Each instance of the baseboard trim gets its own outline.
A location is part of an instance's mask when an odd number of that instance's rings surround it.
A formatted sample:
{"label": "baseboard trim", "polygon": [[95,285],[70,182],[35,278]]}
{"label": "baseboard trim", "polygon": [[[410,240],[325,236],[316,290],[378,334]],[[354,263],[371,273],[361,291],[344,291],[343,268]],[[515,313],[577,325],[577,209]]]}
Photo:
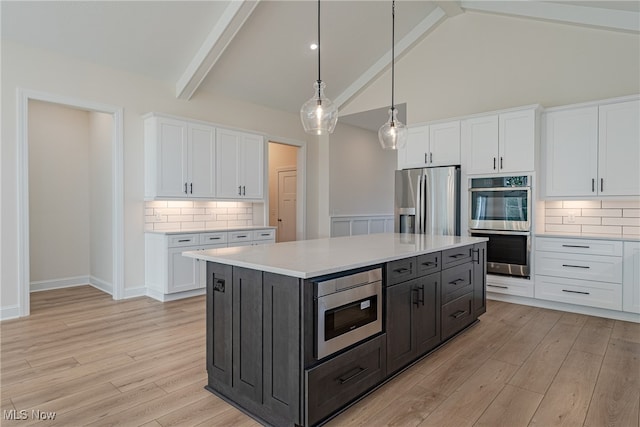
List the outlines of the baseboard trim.
{"label": "baseboard trim", "polygon": [[198,296],[206,294],[206,288],[201,288],[203,289],[199,289],[181,292],[170,294],[164,294],[164,293],[149,289],[147,289],[147,296],[162,302],[167,302],[191,297]]}
{"label": "baseboard trim", "polygon": [[0,307],[0,321],[8,320],[18,318],[20,317],[20,307],[17,305],[13,305],[15,306]]}
{"label": "baseboard trim", "polygon": [[148,289],[145,287],[139,287],[135,288],[126,288],[124,291],[123,299],[136,298],[136,297],[147,296],[148,294]]}
{"label": "baseboard trim", "polygon": [[90,284],[90,276],[76,276],[72,277],[50,280],[38,281],[34,281],[30,283],[30,292],[37,292],[55,289],[59,289],[63,288],[72,287]]}
{"label": "baseboard trim", "polygon": [[487,299],[543,308],[581,314],[612,319],[637,323],[640,323],[640,314],[583,306],[565,303],[518,296],[493,293],[487,291]]}
{"label": "baseboard trim", "polygon": [[89,284],[94,287],[102,291],[111,295],[113,295],[113,285],[110,283],[98,278],[94,276],[90,276]]}

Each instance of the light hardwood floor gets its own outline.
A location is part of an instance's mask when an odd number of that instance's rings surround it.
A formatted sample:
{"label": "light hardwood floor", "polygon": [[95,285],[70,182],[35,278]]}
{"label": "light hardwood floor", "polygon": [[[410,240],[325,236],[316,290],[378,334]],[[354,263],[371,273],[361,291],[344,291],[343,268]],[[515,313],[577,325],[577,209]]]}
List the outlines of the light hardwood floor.
{"label": "light hardwood floor", "polygon": [[[204,296],[164,304],[145,297],[117,302],[91,286],[32,293],[32,315],[28,318],[1,322],[0,394],[3,418],[9,410],[26,411],[28,419],[23,421],[0,420],[1,425],[83,426],[88,425],[147,426],[254,426],[260,424],[202,388],[206,384]],[[640,426],[640,325],[489,300],[488,311],[480,322],[331,421],[328,426],[358,425],[377,426],[559,426]],[[40,421],[32,418],[32,410],[57,413],[54,420]]]}

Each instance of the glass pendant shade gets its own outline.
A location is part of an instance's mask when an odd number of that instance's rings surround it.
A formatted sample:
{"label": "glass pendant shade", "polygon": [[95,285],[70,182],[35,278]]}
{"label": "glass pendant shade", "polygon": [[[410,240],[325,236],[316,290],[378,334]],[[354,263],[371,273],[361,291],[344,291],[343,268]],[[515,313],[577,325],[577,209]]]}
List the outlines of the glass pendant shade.
{"label": "glass pendant shade", "polygon": [[333,102],[326,97],[324,93],[325,83],[319,80],[314,83],[314,96],[304,103],[300,111],[301,120],[306,133],[317,135],[324,135],[333,132],[337,123],[338,117],[338,108]]}
{"label": "glass pendant shade", "polygon": [[393,107],[389,109],[389,120],[379,128],[378,135],[379,141],[383,149],[388,150],[396,150],[402,148],[406,145],[407,137],[407,127],[397,119],[397,110]]}

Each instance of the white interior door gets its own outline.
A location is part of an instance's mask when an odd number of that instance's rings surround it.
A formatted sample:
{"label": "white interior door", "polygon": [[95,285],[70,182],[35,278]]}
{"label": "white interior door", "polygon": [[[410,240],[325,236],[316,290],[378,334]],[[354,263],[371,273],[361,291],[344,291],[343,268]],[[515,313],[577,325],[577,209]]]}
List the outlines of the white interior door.
{"label": "white interior door", "polygon": [[278,224],[277,241],[280,242],[292,241],[296,240],[296,213],[297,191],[296,187],[297,177],[297,170],[286,170],[284,171],[278,171]]}

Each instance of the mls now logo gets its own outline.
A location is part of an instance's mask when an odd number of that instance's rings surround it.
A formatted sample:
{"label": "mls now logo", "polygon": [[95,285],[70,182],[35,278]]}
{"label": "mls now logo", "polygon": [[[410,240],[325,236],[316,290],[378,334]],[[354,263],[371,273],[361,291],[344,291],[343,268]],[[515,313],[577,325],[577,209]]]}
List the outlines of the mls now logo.
{"label": "mls now logo", "polygon": [[45,412],[38,410],[33,410],[30,412],[26,410],[3,410],[3,420],[25,420],[29,419],[44,420],[54,420],[56,416],[56,412]]}

